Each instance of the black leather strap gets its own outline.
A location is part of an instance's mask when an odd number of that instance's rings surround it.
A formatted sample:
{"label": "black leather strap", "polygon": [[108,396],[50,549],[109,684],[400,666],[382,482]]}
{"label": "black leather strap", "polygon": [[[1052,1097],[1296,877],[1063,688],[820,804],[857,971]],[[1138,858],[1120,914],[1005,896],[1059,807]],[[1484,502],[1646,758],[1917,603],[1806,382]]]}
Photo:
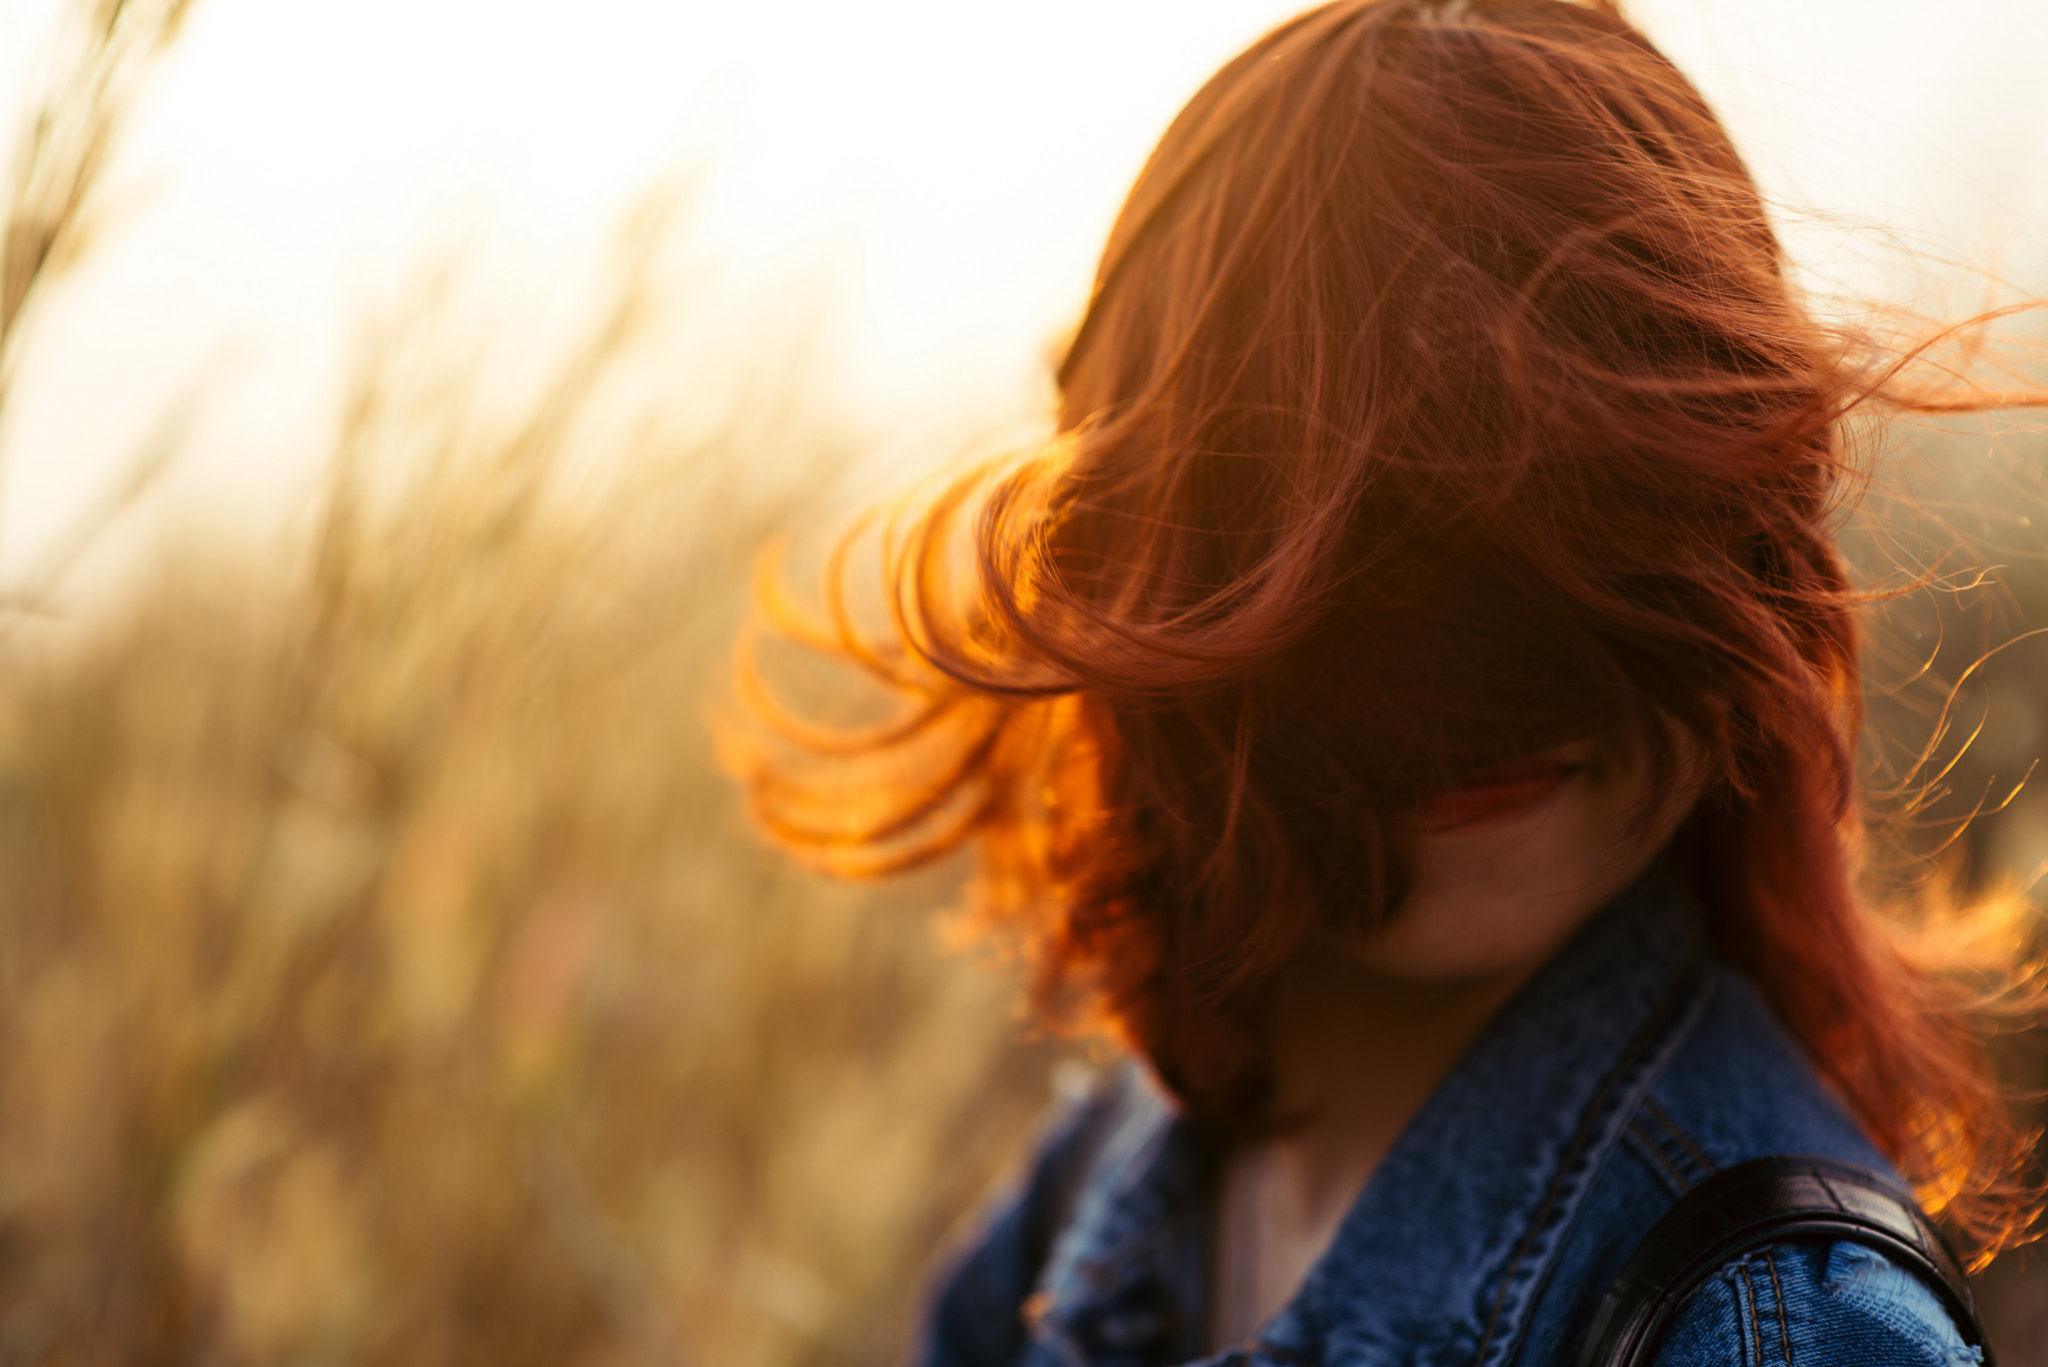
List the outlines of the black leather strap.
{"label": "black leather strap", "polygon": [[1683,1196],[1651,1230],[1626,1263],[1597,1310],[1576,1365],[1580,1367],[1647,1367],[1678,1309],[1705,1278],[1728,1262],[1776,1243],[1794,1240],[1848,1240],[1866,1245],[1922,1279],[1940,1298],[1966,1340],[1983,1351],[1984,1367],[1995,1367],[1960,1268],[1939,1234],[1909,1195],[1867,1170],[1835,1160],[1813,1156],[1780,1156],[1750,1161],[1719,1172]]}

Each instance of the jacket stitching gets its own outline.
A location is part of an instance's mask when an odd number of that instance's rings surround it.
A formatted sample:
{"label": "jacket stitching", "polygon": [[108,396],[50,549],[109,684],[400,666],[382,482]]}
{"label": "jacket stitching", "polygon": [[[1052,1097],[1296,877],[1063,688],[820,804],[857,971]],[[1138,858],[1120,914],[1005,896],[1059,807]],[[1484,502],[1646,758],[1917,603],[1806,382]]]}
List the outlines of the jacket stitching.
{"label": "jacket stitching", "polygon": [[1625,1132],[1625,1137],[1633,1142],[1632,1147],[1652,1161],[1653,1165],[1664,1177],[1674,1196],[1682,1196],[1693,1184],[1666,1153],[1651,1135],[1636,1122],[1632,1121]]}
{"label": "jacket stitching", "polygon": [[1691,1181],[1695,1184],[1717,1171],[1717,1166],[1678,1122],[1653,1098],[1645,1096],[1643,1104],[1643,1113],[1672,1139],[1683,1156],[1689,1159],[1694,1168]]}
{"label": "jacket stitching", "polygon": [[1587,1103],[1531,1221],[1517,1245],[1495,1295],[1482,1336],[1471,1360],[1472,1367],[1480,1367],[1499,1327],[1507,1296],[1523,1263],[1543,1229],[1569,1175],[1592,1142],[1595,1125],[1607,1099],[1680,1014],[1684,1005],[1696,995],[1705,977],[1701,961],[1696,957],[1681,973],[1616,1063],[1604,1074]]}
{"label": "jacket stitching", "polygon": [[1764,1361],[1763,1333],[1759,1311],[1754,1262],[1745,1258],[1739,1267],[1744,1285],[1750,1336],[1748,1341],[1752,1349],[1751,1361],[1758,1367],[1763,1367]]}
{"label": "jacket stitching", "polygon": [[1782,1286],[1776,1264],[1775,1253],[1767,1250],[1765,1256],[1772,1282],[1785,1367],[1792,1367],[1792,1350],[1789,1338],[1789,1330]]}
{"label": "jacket stitching", "polygon": [[1660,1136],[1659,1150],[1668,1157],[1681,1174],[1688,1189],[1714,1174],[1716,1167],[1650,1096],[1644,1096],[1644,1107],[1639,1113],[1639,1118],[1647,1121],[1644,1133]]}

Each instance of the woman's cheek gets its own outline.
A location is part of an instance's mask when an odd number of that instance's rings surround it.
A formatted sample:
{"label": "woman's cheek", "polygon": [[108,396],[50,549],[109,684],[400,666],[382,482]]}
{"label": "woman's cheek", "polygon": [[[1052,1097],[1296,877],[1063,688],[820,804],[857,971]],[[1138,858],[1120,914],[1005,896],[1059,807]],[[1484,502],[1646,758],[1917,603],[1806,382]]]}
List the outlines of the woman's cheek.
{"label": "woman's cheek", "polygon": [[1663,847],[1691,802],[1687,784],[1664,799],[1654,820],[1641,821],[1642,804],[1649,798],[1650,766],[1633,757],[1600,780],[1571,783],[1540,808],[1509,820],[1423,833],[1414,892],[1397,915],[1349,948],[1365,967],[1392,977],[1428,981],[1488,978],[1533,970],[1562,945],[1586,918],[1632,882]]}

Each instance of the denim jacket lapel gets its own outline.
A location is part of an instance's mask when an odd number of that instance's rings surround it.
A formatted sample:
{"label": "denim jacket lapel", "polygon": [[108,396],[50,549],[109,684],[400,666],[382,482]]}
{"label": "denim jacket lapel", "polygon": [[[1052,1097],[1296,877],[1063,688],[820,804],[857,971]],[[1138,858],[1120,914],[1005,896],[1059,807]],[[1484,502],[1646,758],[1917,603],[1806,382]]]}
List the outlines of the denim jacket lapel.
{"label": "denim jacket lapel", "polygon": [[1123,1362],[1150,1364],[1183,1360],[1198,1353],[1205,1327],[1198,1317],[1205,1295],[1209,1216],[1217,1145],[1201,1125],[1183,1114],[1146,1071],[1133,1065],[1120,1078],[1114,1102],[1120,1110],[1064,1230],[1057,1239],[1026,1311],[1035,1339],[1065,1365],[1094,1367]]}
{"label": "denim jacket lapel", "polygon": [[[1589,1182],[1618,1141],[1621,1127],[1701,1010],[1709,976],[1696,909],[1674,875],[1660,865],[1593,918],[1510,1002],[1418,1112],[1368,1183],[1295,1299],[1265,1328],[1257,1341],[1213,1360],[1347,1367],[1500,1367],[1510,1361]],[[1202,1339],[1217,1143],[1136,1067],[1119,1086],[1119,1116],[1049,1260],[1028,1311],[1040,1350],[1069,1367],[1155,1366],[1196,1357]]]}
{"label": "denim jacket lapel", "polygon": [[1675,877],[1661,865],[1603,910],[1501,1012],[1410,1123],[1368,1183],[1295,1300],[1266,1328],[1259,1346],[1280,1361],[1362,1367],[1366,1364],[1497,1367],[1509,1361],[1590,1181],[1619,1139],[1621,1128],[1691,1025],[1704,1003],[1709,976],[1696,911]]}

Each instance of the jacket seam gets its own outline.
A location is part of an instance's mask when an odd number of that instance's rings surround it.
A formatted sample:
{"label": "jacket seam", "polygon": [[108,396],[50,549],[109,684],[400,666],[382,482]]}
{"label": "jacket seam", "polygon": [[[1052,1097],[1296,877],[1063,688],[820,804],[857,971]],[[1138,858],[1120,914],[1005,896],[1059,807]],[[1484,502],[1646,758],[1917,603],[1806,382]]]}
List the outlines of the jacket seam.
{"label": "jacket seam", "polygon": [[1752,1353],[1751,1360],[1758,1367],[1764,1367],[1764,1338],[1759,1309],[1755,1266],[1752,1260],[1744,1259],[1741,1265],[1741,1273],[1744,1283]]}
{"label": "jacket seam", "polygon": [[1691,1177],[1691,1184],[1696,1184],[1717,1171],[1718,1166],[1674,1117],[1652,1097],[1645,1096],[1641,1113],[1675,1143],[1681,1156],[1687,1159],[1695,1170]]}
{"label": "jacket seam", "polygon": [[1774,1250],[1766,1250],[1765,1257],[1772,1281],[1784,1363],[1785,1367],[1792,1367],[1792,1353],[1782,1285],[1777,1268]]}
{"label": "jacket seam", "polygon": [[1593,1142],[1595,1126],[1607,1100],[1684,1012],[1684,1007],[1698,997],[1706,980],[1705,962],[1697,955],[1682,970],[1618,1060],[1605,1073],[1581,1111],[1579,1121],[1548,1183],[1531,1221],[1517,1245],[1494,1296],[1487,1323],[1471,1359],[1471,1367],[1481,1367],[1498,1330],[1509,1290],[1559,1199],[1561,1186]]}
{"label": "jacket seam", "polygon": [[1632,1142],[1631,1147],[1650,1160],[1654,1169],[1663,1175],[1674,1196],[1683,1196],[1693,1184],[1648,1132],[1633,1119],[1626,1129],[1624,1137]]}

